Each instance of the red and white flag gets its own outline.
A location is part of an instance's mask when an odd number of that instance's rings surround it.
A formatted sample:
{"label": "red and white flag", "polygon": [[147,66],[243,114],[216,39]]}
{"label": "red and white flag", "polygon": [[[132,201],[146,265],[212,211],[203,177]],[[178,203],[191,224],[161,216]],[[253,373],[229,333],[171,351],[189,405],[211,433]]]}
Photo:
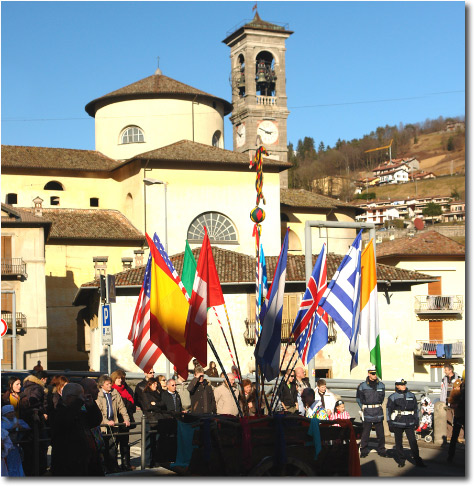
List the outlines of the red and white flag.
{"label": "red and white flag", "polygon": [[207,366],[207,313],[209,308],[224,305],[225,302],[215,264],[209,239],[206,227],[205,234],[199,256],[196,271],[188,315],[186,329],[186,350],[199,361],[203,366]]}

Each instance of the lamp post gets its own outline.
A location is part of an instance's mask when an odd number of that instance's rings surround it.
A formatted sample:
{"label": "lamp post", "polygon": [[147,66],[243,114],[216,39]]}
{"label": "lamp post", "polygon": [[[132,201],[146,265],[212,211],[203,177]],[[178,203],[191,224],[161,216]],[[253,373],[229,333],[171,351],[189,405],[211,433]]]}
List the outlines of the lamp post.
{"label": "lamp post", "polygon": [[143,178],[144,186],[144,197],[145,219],[145,233],[146,231],[146,186],[155,185],[155,184],[160,185],[164,185],[165,203],[165,238],[165,243],[164,247],[167,254],[168,253],[168,249],[167,226],[167,187],[168,183],[163,181],[150,178]]}
{"label": "lamp post", "polygon": [[[165,243],[164,245],[165,251],[168,255],[168,248],[167,225],[167,187],[168,183],[164,181],[158,180],[151,178],[146,178],[146,176],[143,180],[144,184],[144,199],[145,221],[144,219],[145,232],[146,234],[146,187],[153,185],[164,185],[165,205],[164,211],[165,215],[165,238],[164,236]],[[166,358],[166,376],[168,380],[170,376],[170,361]]]}

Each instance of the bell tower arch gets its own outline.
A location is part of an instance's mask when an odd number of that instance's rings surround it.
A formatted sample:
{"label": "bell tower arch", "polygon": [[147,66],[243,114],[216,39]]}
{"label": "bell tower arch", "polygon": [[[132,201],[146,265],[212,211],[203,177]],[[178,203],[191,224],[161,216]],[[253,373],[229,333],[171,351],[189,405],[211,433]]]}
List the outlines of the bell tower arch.
{"label": "bell tower arch", "polygon": [[[230,79],[233,109],[230,119],[233,125],[233,146],[235,151],[246,153],[252,158],[258,146],[262,144],[268,152],[270,157],[287,162],[287,120],[289,113],[287,105],[285,64],[286,40],[293,32],[282,26],[276,25],[262,20],[257,12],[252,21],[243,25],[222,41],[230,47],[231,70]],[[288,174],[286,170],[280,174],[280,186],[288,187]]]}

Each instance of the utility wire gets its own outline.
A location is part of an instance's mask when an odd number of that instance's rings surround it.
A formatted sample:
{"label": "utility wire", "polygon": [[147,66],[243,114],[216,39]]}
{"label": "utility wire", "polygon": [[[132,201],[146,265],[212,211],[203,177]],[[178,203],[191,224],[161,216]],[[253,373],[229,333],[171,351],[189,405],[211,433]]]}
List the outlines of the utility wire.
{"label": "utility wire", "polygon": [[[409,97],[372,100],[358,101],[338,103],[319,104],[313,105],[291,106],[287,108],[291,109],[295,109],[316,108],[323,107],[344,106],[362,104],[367,104],[388,102],[421,99],[433,96],[457,93],[465,93],[465,90],[456,90],[454,91],[449,91],[430,93],[423,95]],[[2,122],[52,121],[92,120],[92,117],[67,117],[63,118],[2,118]],[[131,115],[132,117],[139,118],[150,117],[148,116],[156,117],[179,116],[189,116],[189,113],[180,113],[168,114],[138,115]],[[195,116],[212,115],[208,113],[195,113]],[[115,117],[104,117],[100,119],[103,119],[123,118],[120,116]]]}

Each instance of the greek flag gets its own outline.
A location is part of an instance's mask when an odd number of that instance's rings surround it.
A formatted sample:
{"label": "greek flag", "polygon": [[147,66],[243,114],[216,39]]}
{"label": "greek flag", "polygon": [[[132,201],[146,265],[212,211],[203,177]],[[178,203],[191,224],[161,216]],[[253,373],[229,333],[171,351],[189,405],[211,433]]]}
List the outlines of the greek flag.
{"label": "greek flag", "polygon": [[353,242],[348,252],[344,257],[332,280],[328,285],[319,305],[339,326],[346,335],[350,341],[349,350],[352,356],[351,365],[351,370],[357,365],[360,328],[360,289],[361,267],[361,241],[362,229]]}

